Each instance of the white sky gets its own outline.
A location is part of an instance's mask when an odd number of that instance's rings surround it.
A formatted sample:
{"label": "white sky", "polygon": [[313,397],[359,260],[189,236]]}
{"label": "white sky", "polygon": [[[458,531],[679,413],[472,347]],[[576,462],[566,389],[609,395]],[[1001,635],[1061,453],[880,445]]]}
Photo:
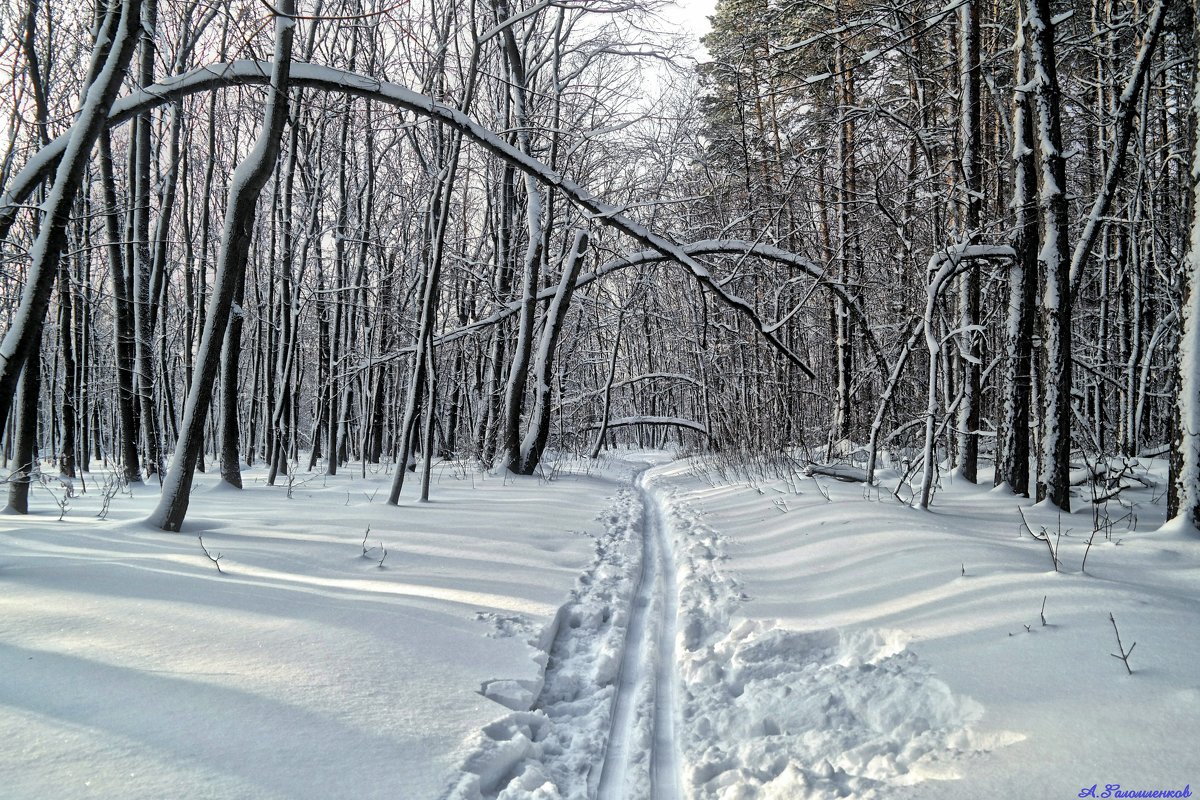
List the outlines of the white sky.
{"label": "white sky", "polygon": [[690,31],[695,41],[693,53],[698,59],[703,60],[707,59],[707,54],[699,42],[699,38],[709,32],[710,28],[708,17],[714,13],[716,0],[677,0],[673,4],[666,6],[662,11],[662,16],[678,25],[681,30]]}

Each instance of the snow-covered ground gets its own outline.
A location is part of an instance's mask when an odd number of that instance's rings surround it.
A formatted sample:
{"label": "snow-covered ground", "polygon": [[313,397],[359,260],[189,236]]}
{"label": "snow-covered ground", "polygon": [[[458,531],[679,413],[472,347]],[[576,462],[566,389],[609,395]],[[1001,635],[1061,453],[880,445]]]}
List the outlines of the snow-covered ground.
{"label": "snow-covered ground", "polygon": [[[142,524],[158,492],[144,487],[114,498],[106,521],[97,520],[99,485],[74,501],[62,522],[45,493],[35,493],[36,516],[0,516],[0,732],[0,798],[430,798],[439,796],[467,754],[468,738],[507,710],[479,693],[489,681],[519,681],[535,693],[540,666],[535,662],[571,585],[592,560],[599,516],[617,490],[612,479],[564,473],[553,482],[485,476],[446,468],[437,479],[428,505],[403,498],[400,509],[385,505],[390,475],[299,476],[293,486],[265,487],[258,472],[247,473],[245,490],[199,489],[183,533],[170,535]],[[223,575],[204,556],[196,535],[220,562]]]}
{"label": "snow-covered ground", "polygon": [[[1024,503],[1029,526],[1059,548],[1056,573],[1048,547],[1024,530],[1012,495],[947,480],[928,514],[834,479],[711,470],[661,453],[633,453],[564,466],[551,481],[486,475],[441,465],[430,504],[384,505],[389,474],[300,475],[292,486],[266,487],[252,470],[242,491],[216,489],[205,475],[183,534],[166,534],[143,525],[156,493],[145,486],[115,497],[101,521],[100,476],[60,514],[43,491],[32,516],[0,518],[0,798],[190,798],[623,799],[1078,797],[1089,789],[1183,790],[1200,772],[1200,539],[1159,530],[1163,465],[1142,468],[1125,497],[1133,509],[1107,504],[1111,525],[1094,536],[1090,508],[1062,517]],[[1117,660],[1116,620],[1133,675]]]}
{"label": "snow-covered ground", "polygon": [[[1132,508],[1108,504],[1112,528],[1095,534],[1085,573],[1080,570],[1093,527],[1090,501],[1060,521],[1057,511],[1023,506],[1034,533],[1047,527],[1061,563],[1056,574],[1048,548],[1023,529],[1013,495],[948,480],[929,514],[908,508],[885,493],[864,498],[863,486],[824,478],[721,480],[680,463],[655,473],[671,513],[681,571],[701,578],[684,581],[683,612],[699,635],[681,640],[682,672],[687,689],[685,759],[698,797],[1077,797],[1095,784],[1100,797],[1109,783],[1135,790],[1180,790],[1200,779],[1200,540],[1160,531],[1165,464],[1138,475],[1155,486],[1125,491]],[[1116,619],[1134,674],[1109,655],[1119,649],[1109,614]]]}

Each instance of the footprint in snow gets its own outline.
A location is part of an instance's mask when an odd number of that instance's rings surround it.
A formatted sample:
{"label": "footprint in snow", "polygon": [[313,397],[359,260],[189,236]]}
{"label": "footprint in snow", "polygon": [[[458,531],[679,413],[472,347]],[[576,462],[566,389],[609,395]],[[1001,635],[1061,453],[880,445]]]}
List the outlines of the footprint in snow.
{"label": "footprint in snow", "polygon": [[486,635],[490,638],[505,638],[530,634],[534,629],[532,622],[526,617],[522,615],[505,615],[492,612],[477,611],[475,615],[477,621],[488,623],[493,626],[493,630]]}

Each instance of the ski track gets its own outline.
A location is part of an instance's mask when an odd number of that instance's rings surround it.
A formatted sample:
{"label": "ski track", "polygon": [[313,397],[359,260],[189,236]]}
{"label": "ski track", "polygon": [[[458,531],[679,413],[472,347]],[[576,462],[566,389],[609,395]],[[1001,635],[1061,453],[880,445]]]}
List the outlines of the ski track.
{"label": "ski track", "polygon": [[647,487],[643,475],[642,489],[647,515],[651,520],[654,534],[653,539],[657,546],[660,581],[660,629],[657,641],[657,667],[655,675],[655,733],[651,782],[651,798],[665,800],[681,800],[681,770],[676,725],[679,713],[678,700],[678,677],[676,647],[677,640],[678,594],[676,579],[676,565],[670,541],[666,534],[663,508]]}
{"label": "ski track", "polygon": [[579,578],[569,600],[544,630],[480,616],[481,621],[495,624],[498,635],[524,636],[541,671],[537,681],[498,679],[485,682],[479,693],[513,710],[477,733],[459,774],[441,797],[451,800],[681,800],[681,774],[677,731],[678,673],[676,667],[677,596],[675,566],[663,508],[648,483],[649,463],[632,464],[632,479],[616,493],[612,506],[599,517],[606,529],[596,540],[596,560]]}
{"label": "ski track", "polygon": [[[596,794],[597,800],[623,800],[647,795],[655,800],[678,800],[680,767],[675,732],[677,681],[675,652],[677,601],[674,561],[664,529],[662,508],[649,488],[644,470],[636,480],[642,505],[642,557],[637,586],[633,598],[613,710],[611,730]],[[645,746],[649,744],[649,763],[644,764]]]}
{"label": "ski track", "polygon": [[960,777],[960,758],[1020,740],[1016,734],[975,730],[984,709],[968,697],[956,696],[909,648],[906,632],[860,625],[804,631],[777,627],[777,620],[748,617],[741,577],[730,569],[727,536],[705,522],[706,512],[680,484],[687,475],[644,467],[618,493],[602,518],[606,531],[596,539],[596,557],[553,622],[540,631],[506,623],[498,627],[526,637],[542,670],[536,681],[486,681],[480,693],[514,710],[482,730],[446,800],[829,800],[846,797],[873,798],[927,781]]}

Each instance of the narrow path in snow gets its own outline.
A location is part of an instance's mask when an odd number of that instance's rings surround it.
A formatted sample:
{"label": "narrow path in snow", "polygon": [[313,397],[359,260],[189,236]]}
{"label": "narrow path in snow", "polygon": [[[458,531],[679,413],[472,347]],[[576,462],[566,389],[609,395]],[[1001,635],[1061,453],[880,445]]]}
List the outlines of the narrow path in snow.
{"label": "narrow path in snow", "polygon": [[646,536],[657,544],[658,582],[661,587],[655,682],[655,708],[653,749],[651,769],[651,798],[673,800],[681,799],[679,750],[676,735],[677,695],[678,681],[676,653],[678,597],[675,563],[663,516],[663,508],[654,498],[645,483],[645,472],[639,481],[647,522]]}
{"label": "narrow path in snow", "polygon": [[642,505],[642,557],[639,581],[631,602],[630,617],[614,703],[611,730],[598,784],[597,800],[626,800],[635,788],[629,785],[631,766],[641,760],[638,746],[650,746],[648,796],[654,800],[680,800],[678,747],[675,734],[677,680],[675,650],[678,599],[673,558],[663,522],[662,510],[646,483],[646,472],[638,476],[637,486]]}

